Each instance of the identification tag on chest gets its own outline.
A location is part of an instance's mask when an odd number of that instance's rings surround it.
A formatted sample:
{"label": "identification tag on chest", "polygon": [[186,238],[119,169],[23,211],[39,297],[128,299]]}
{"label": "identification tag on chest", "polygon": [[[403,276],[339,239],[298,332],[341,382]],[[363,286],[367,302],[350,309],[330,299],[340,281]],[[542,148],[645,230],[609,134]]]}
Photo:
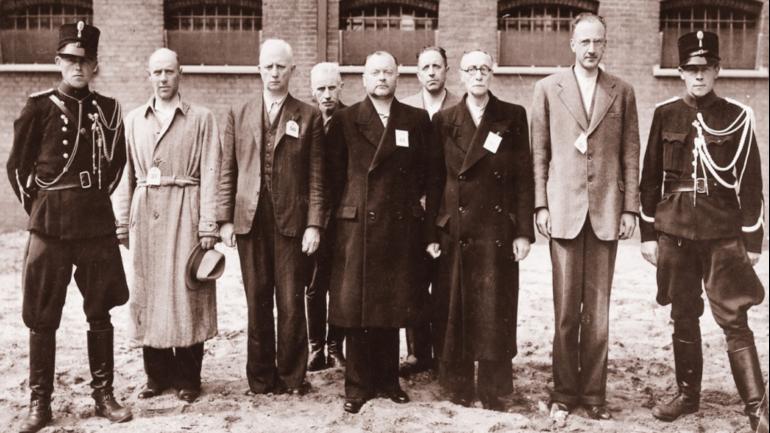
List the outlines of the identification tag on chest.
{"label": "identification tag on chest", "polygon": [[502,140],[501,136],[493,132],[489,132],[483,146],[485,149],[494,154],[498,151],[499,146]]}
{"label": "identification tag on chest", "polygon": [[587,137],[585,133],[581,131],[581,133],[576,140],[574,144],[576,148],[581,154],[585,154],[587,150]]}
{"label": "identification tag on chest", "polygon": [[408,148],[409,146],[409,142],[408,131],[395,129],[395,133],[396,141],[396,146],[401,147]]}
{"label": "identification tag on chest", "polygon": [[160,186],[161,182],[161,170],[157,167],[151,167],[148,171],[146,180],[146,184],[152,186]]}
{"label": "identification tag on chest", "polygon": [[298,138],[299,134],[299,126],[296,121],[293,120],[289,120],[286,125],[286,134],[294,138]]}

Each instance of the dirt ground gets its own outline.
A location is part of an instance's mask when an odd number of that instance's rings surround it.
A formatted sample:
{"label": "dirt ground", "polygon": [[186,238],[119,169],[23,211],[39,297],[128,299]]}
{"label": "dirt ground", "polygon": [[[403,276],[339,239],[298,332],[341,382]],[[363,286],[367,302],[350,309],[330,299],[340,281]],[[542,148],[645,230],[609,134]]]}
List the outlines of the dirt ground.
{"label": "dirt ground", "polygon": [[[590,420],[580,408],[570,415],[564,424],[554,425],[548,416],[546,404],[551,383],[551,341],[553,330],[553,314],[548,251],[544,242],[537,243],[522,266],[519,314],[519,354],[513,361],[515,392],[506,400],[507,414],[457,406],[446,401],[435,379],[428,372],[401,383],[413,402],[399,406],[383,398],[368,402],[357,416],[343,412],[343,370],[335,369],[307,374],[313,390],[302,398],[279,395],[246,396],[245,341],[246,310],[236,252],[225,248],[228,262],[226,274],[218,283],[219,335],[207,343],[203,367],[203,395],[194,404],[183,404],[171,391],[150,401],[137,399],[137,393],[145,381],[140,348],[132,346],[127,332],[129,319],[126,305],[112,310],[115,329],[116,397],[133,408],[134,421],[116,425],[93,416],[86,348],[86,324],[82,310],[82,298],[74,284],[70,288],[57,343],[57,357],[53,407],[54,421],[43,433],[128,432],[154,433],[285,432],[413,432],[417,433],[512,432],[749,432],[748,424],[730,374],[723,335],[707,309],[702,320],[704,364],[703,392],[700,412],[670,424],[657,421],[649,414],[653,403],[674,393],[669,310],[655,303],[654,268],[641,260],[638,242],[621,243],[612,296],[608,388],[608,405],[615,419],[602,422]],[[15,432],[26,410],[27,400],[28,332],[21,322],[20,267],[27,233],[19,232],[0,235],[0,381],[0,432]],[[768,367],[768,299],[750,312],[750,322],[754,331],[765,375]],[[768,285],[767,251],[756,269],[767,289]]]}

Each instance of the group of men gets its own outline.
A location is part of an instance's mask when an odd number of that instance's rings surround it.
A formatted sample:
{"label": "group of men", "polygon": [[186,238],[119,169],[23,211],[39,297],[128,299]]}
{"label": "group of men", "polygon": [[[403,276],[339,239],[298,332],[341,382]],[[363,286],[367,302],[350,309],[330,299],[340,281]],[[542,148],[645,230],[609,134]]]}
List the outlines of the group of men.
{"label": "group of men", "polygon": [[[718,38],[702,30],[679,38],[680,71],[687,93],[656,108],[639,182],[640,145],[634,88],[599,67],[607,42],[605,22],[598,15],[582,14],[575,19],[571,42],[576,64],[537,83],[529,122],[524,107],[502,101],[490,92],[494,64],[491,55],[478,49],[463,54],[459,74],[466,94],[460,99],[445,89],[448,66],[446,51],[428,46],[418,54],[419,92],[401,102],[394,97],[398,81],[398,60],[385,50],[368,55],[362,77],[365,99],[346,108],[338,99],[343,85],[336,63],[320,63],[310,71],[315,108],[288,93],[294,66],[292,48],[279,38],[264,41],[258,58],[263,91],[229,111],[221,140],[212,111],[180,98],[181,67],[174,51],[159,48],[147,62],[154,96],[123,119],[118,102],[90,90],[89,83],[97,70],[98,29],[82,23],[62,26],[56,61],[62,72],[60,87],[32,95],[17,122],[8,168],[9,180],[29,215],[30,238],[23,268],[24,322],[30,330],[30,412],[20,432],[37,432],[51,420],[55,338],[73,265],[89,325],[88,346],[96,413],[118,423],[132,418],[131,411],[116,402],[112,390],[113,365],[110,308],[127,302],[129,293],[117,243],[130,249],[133,267],[130,308],[134,338],[142,344],[147,381],[138,398],[152,398],[173,387],[182,401],[193,402],[200,394],[204,342],[217,333],[216,299],[213,280],[191,286],[184,270],[192,251],[211,250],[218,240],[238,250],[248,309],[247,376],[250,393],[307,393],[306,372],[333,366],[345,367],[345,411],[356,414],[367,401],[381,395],[401,404],[410,400],[399,384],[399,376],[435,368],[451,402],[470,407],[477,397],[485,409],[506,410],[502,398],[513,391],[511,361],[516,354],[519,263],[527,257],[537,229],[550,242],[555,316],[551,417],[562,418],[581,405],[591,419],[610,419],[606,396],[610,291],[618,240],[630,238],[640,217],[643,257],[657,266],[658,303],[672,304],[673,342],[678,395],[652,409],[655,417],[668,422],[698,410],[702,364],[698,321],[703,312],[702,284],[726,339],[732,373],[753,429],[767,423],[765,387],[746,311],[763,300],[764,290],[753,268],[761,252],[763,212],[761,169],[751,109],[713,93],[719,67]],[[399,328],[407,328],[408,359],[399,367]]]}

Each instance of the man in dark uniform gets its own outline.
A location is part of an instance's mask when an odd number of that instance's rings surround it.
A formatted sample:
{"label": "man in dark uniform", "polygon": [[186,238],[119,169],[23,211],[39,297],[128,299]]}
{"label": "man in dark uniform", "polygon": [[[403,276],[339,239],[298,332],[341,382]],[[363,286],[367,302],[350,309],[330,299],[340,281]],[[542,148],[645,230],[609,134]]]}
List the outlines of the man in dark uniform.
{"label": "man in dark uniform", "polygon": [[767,423],[767,412],[760,409],[765,388],[752,332],[748,325],[747,310],[763,301],[764,289],[752,267],[759,260],[763,235],[763,200],[760,157],[754,133],[754,115],[750,108],[732,100],[718,97],[713,90],[719,70],[718,38],[716,34],[700,31],[684,35],[679,39],[680,75],[686,86],[686,95],[659,104],[654,114],[643,166],[641,185],[642,253],[645,259],[657,266],[658,302],[662,305],[671,304],[671,316],[674,323],[673,346],[678,394],[670,401],[658,404],[651,413],[657,418],[668,422],[698,410],[703,361],[702,356],[699,320],[705,308],[700,292],[703,285],[716,321],[725,333],[729,360],[735,382],[754,431],[761,422]]}
{"label": "man in dark uniform", "polygon": [[90,326],[87,338],[88,352],[96,414],[116,422],[128,421],[132,416],[131,410],[118,405],[113,394],[113,332],[109,310],[128,301],[128,291],[115,231],[115,220],[109,196],[118,182],[126,159],[121,109],[117,101],[90,91],[89,84],[97,71],[98,29],[82,22],[61,26],[56,63],[63,75],[59,87],[31,95],[14,125],[14,140],[6,169],[12,186],[30,217],[28,222],[29,240],[23,267],[23,321],[30,330],[30,380],[31,398],[29,414],[20,432],[40,431],[51,419],[50,401],[53,388],[55,352],[55,333],[59,325],[68,285],[75,265],[74,278],[84,298],[83,308]]}

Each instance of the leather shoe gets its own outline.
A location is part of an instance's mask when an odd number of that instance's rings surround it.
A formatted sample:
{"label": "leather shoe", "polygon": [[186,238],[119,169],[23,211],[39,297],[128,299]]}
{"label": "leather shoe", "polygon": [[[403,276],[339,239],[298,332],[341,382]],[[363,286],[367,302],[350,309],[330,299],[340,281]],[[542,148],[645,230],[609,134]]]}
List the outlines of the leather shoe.
{"label": "leather shoe", "polygon": [[327,368],[326,359],[323,348],[320,349],[312,350],[310,354],[308,363],[307,370],[312,372],[315,371],[319,371]]}
{"label": "leather shoe", "polygon": [[333,368],[337,367],[344,368],[346,364],[346,360],[342,353],[338,352],[329,352],[327,359],[327,365],[329,368]]}
{"label": "leather shoe", "polygon": [[465,393],[458,392],[450,393],[449,401],[457,405],[468,407],[472,405],[473,401],[473,397]]}
{"label": "leather shoe", "polygon": [[400,388],[392,391],[387,392],[387,397],[395,403],[399,404],[403,404],[409,402],[410,400],[409,396]]}
{"label": "leather shoe", "polygon": [[200,395],[200,391],[192,389],[180,389],[177,394],[178,398],[188,403],[192,403],[197,400]]}
{"label": "leather shoe", "polygon": [[608,420],[612,419],[611,413],[605,405],[586,405],[585,409],[588,415],[591,419],[598,420]]}
{"label": "leather shoe", "polygon": [[410,376],[416,374],[430,370],[432,366],[431,362],[427,362],[419,359],[412,356],[409,356],[406,361],[402,362],[399,366],[399,376],[405,378]]}
{"label": "leather shoe", "polygon": [[502,401],[496,396],[484,396],[479,398],[484,409],[497,411],[501,412],[505,412],[505,407]]}
{"label": "leather shoe", "polygon": [[344,411],[350,413],[355,414],[359,412],[361,408],[366,402],[366,400],[350,399],[346,399],[346,400],[343,406]]}
{"label": "leather shoe", "polygon": [[310,384],[303,381],[299,386],[295,387],[285,387],[281,389],[278,393],[287,394],[295,396],[302,396],[306,394],[310,391]]}
{"label": "leather shoe", "polygon": [[168,388],[154,388],[147,384],[139,391],[138,397],[140,399],[147,399],[155,397],[160,395]]}

